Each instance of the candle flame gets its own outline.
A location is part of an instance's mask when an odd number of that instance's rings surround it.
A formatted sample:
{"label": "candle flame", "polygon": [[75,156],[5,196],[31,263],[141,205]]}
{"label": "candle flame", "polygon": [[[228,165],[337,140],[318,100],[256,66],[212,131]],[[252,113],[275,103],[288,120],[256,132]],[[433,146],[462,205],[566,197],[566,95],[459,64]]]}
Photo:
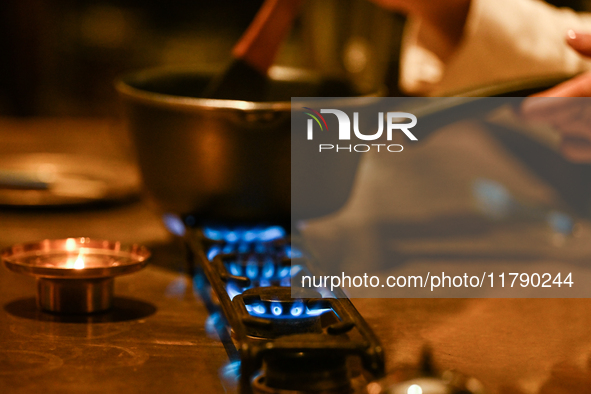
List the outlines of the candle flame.
{"label": "candle flame", "polygon": [[74,269],[83,269],[85,268],[85,264],[82,251],[81,249],[77,258],[74,263]]}

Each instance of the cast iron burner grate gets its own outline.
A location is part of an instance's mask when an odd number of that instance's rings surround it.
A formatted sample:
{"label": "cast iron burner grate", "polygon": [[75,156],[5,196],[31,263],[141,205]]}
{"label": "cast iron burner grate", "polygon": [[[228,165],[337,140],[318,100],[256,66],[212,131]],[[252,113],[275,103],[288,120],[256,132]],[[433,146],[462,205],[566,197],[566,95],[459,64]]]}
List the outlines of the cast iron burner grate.
{"label": "cast iron burner grate", "polygon": [[384,360],[382,348],[377,338],[351,302],[339,288],[332,291],[325,289],[303,289],[292,298],[290,281],[315,272],[311,258],[280,225],[244,228],[205,227],[187,230],[185,237],[188,247],[189,260],[196,290],[204,301],[211,315],[217,317],[216,330],[226,349],[231,361],[240,362],[239,392],[243,394],[256,393],[350,393],[364,382],[382,377],[384,373]]}

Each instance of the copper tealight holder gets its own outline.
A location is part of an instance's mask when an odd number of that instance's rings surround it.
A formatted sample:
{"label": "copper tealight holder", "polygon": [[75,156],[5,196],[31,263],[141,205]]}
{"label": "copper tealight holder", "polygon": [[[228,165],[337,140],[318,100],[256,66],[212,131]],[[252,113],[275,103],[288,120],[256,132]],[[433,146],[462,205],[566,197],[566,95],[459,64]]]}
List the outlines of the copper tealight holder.
{"label": "copper tealight holder", "polygon": [[37,280],[37,305],[42,310],[58,313],[94,313],[108,310],[112,306],[114,277],[138,271],[145,266],[150,255],[149,249],[139,245],[123,245],[119,242],[92,239],[83,237],[52,240],[45,240],[35,243],[17,244],[2,251],[1,256],[7,268],[12,271],[35,276]]}

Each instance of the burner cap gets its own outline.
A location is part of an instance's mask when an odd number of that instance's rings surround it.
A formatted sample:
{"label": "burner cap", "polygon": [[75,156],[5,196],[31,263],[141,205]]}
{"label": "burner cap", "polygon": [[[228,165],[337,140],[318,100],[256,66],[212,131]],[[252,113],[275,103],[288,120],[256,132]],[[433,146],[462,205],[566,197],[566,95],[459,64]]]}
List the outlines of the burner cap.
{"label": "burner cap", "polygon": [[304,289],[308,291],[297,294],[306,298],[291,299],[291,289],[282,287],[251,288],[234,298],[233,303],[237,304],[242,311],[242,320],[246,326],[249,336],[269,339],[296,333],[322,332],[322,327],[320,317],[327,309],[310,308],[306,299],[318,299],[320,294],[312,290]]}

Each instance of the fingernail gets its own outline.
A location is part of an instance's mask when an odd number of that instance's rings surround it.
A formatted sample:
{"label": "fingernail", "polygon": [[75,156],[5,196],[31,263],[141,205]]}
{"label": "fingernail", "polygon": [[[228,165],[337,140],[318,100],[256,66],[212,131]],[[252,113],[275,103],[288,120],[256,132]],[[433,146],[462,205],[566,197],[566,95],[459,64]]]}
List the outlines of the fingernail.
{"label": "fingernail", "polygon": [[574,42],[582,40],[590,40],[591,38],[591,34],[587,33],[577,32],[573,29],[569,29],[567,32],[567,40],[570,41],[574,41]]}
{"label": "fingernail", "polygon": [[567,32],[567,38],[573,40],[575,40],[577,38],[577,34],[574,30],[570,29]]}

